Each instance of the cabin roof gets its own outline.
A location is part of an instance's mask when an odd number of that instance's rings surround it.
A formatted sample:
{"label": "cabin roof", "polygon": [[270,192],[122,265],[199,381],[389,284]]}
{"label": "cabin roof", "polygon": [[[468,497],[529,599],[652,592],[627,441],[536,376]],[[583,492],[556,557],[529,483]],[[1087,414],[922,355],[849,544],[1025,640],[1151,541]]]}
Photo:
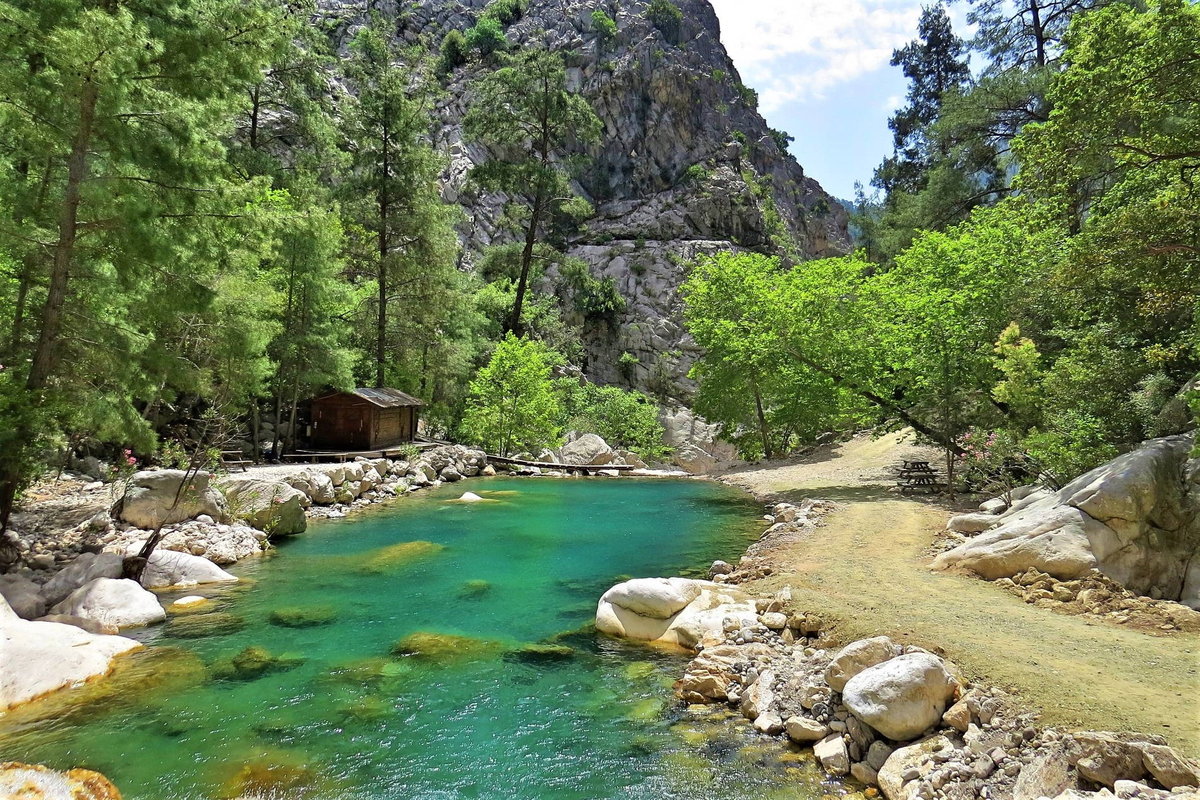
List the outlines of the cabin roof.
{"label": "cabin roof", "polygon": [[358,397],[380,408],[419,407],[426,406],[423,401],[394,388],[357,388],[347,392],[333,392],[314,399],[318,401],[324,400],[341,395]]}

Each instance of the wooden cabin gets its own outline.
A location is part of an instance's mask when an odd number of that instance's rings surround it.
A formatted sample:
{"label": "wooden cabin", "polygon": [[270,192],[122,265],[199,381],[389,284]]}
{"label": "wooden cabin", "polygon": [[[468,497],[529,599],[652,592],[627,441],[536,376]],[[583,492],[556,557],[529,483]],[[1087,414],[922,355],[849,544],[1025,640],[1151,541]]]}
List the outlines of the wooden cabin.
{"label": "wooden cabin", "polygon": [[419,410],[425,403],[418,399],[392,388],[360,388],[347,392],[335,392],[315,398],[312,402],[312,445],[320,449],[355,451],[380,450],[413,441],[416,434]]}

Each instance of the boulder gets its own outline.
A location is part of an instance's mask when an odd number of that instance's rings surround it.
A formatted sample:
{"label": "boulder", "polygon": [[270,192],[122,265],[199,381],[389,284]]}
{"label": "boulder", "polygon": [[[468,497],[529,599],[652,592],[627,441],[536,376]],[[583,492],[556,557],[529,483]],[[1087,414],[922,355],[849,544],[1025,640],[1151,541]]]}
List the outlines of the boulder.
{"label": "boulder", "polygon": [[82,553],[42,587],[48,607],[60,602],[78,588],[98,578],[120,578],[124,568],[124,556],[118,553],[105,552],[100,554]]}
{"label": "boulder", "polygon": [[32,581],[19,575],[12,574],[0,575],[0,595],[16,615],[25,619],[35,619],[45,614],[47,603],[42,588]]}
{"label": "boulder", "polygon": [[738,589],[710,582],[679,578],[663,579],[635,579],[615,586],[599,600],[596,615],[596,628],[602,633],[636,640],[660,642],[690,649],[723,643],[726,618],[741,628],[757,624],[757,611],[752,600]]}
{"label": "boulder", "polygon": [[848,774],[850,770],[850,761],[847,747],[841,735],[835,732],[813,745],[814,755],[826,772],[834,776],[843,776]]}
{"label": "boulder", "polygon": [[996,514],[981,512],[958,515],[951,518],[947,524],[947,529],[951,531],[970,534],[979,533],[987,530],[999,522]]}
{"label": "boulder", "polygon": [[[230,509],[234,516],[271,535],[291,535],[303,532],[306,528],[307,522],[304,510],[306,495],[285,482],[272,477],[241,474],[224,477],[218,483],[219,488],[224,492]],[[347,470],[356,465],[361,476],[361,465],[347,464]]]}
{"label": "boulder", "polygon": [[1056,797],[1061,793],[1076,786],[1077,782],[1070,770],[1070,765],[1061,745],[1054,745],[1038,751],[1028,762],[1021,765],[1013,791],[1013,800],[1037,800],[1042,797]]}
{"label": "boulder", "polygon": [[835,691],[842,691],[849,680],[863,670],[900,655],[902,648],[894,643],[887,636],[879,636],[854,642],[841,649],[834,657],[825,671],[825,679],[829,687]]}
{"label": "boulder", "polygon": [[1162,739],[1145,743],[1145,737],[1133,734],[1105,732],[1077,732],[1067,738],[1067,752],[1071,765],[1076,767],[1080,776],[1092,782],[1112,788],[1117,780],[1138,781],[1145,777],[1148,771],[1144,761],[1141,745],[1146,744],[1162,744]]}
{"label": "boulder", "polygon": [[0,797],[16,800],[121,800],[121,794],[111,782],[100,773],[85,769],[73,769],[62,772],[38,765],[33,765],[16,762],[0,763]]}
{"label": "boulder", "polygon": [[119,629],[146,625],[163,620],[166,615],[154,594],[141,587],[134,580],[122,579],[98,578],[81,587],[51,609],[52,613],[81,617],[114,626]]}
{"label": "boulder", "polygon": [[1079,578],[1096,568],[1134,592],[1200,605],[1200,572],[1193,581],[1187,567],[1196,554],[1200,533],[1200,494],[1195,488],[1200,472],[1200,459],[1189,460],[1194,441],[1191,435],[1155,439],[1074,480],[1055,493],[1033,491],[995,519],[996,526],[936,558],[933,566],[938,569],[954,567],[969,569],[990,580],[1014,576],[1033,568],[1064,581]]}
{"label": "boulder", "polygon": [[334,503],[336,499],[336,487],[329,474],[315,470],[305,470],[284,478],[289,485],[305,494],[311,504],[326,505]]}
{"label": "boulder", "polygon": [[1200,787],[1200,770],[1195,763],[1185,759],[1172,749],[1164,745],[1152,744],[1142,744],[1140,748],[1145,768],[1156,781],[1168,789],[1174,789],[1178,787]]}
{"label": "boulder", "polygon": [[694,703],[725,702],[732,683],[741,679],[736,666],[748,661],[771,656],[773,651],[768,645],[755,643],[741,646],[732,644],[719,644],[704,648],[689,664],[683,676],[675,685],[676,692],[685,702]]}
{"label": "boulder", "polygon": [[745,690],[741,697],[740,708],[747,719],[756,720],[761,716],[770,712],[776,701],[776,695],[774,685],[777,676],[772,670],[767,669]]}
{"label": "boulder", "polygon": [[80,617],[58,614],[49,614],[34,621],[72,625],[94,634],[116,634],[120,631],[116,626]]}
{"label": "boulder", "polygon": [[673,451],[672,461],[691,474],[706,474],[722,463],[736,460],[737,452],[734,446],[720,439],[720,426],[706,421],[685,407],[661,409],[659,417],[664,429],[663,442]]}
{"label": "boulder", "polygon": [[786,733],[789,739],[799,744],[809,744],[825,738],[829,733],[828,727],[822,723],[810,718],[798,716],[793,716],[788,719],[785,724]]}
{"label": "boulder", "polygon": [[981,503],[979,507],[979,511],[991,515],[998,515],[1003,513],[1008,510],[1009,504],[1004,498],[999,497],[987,500]]}
{"label": "boulder", "polygon": [[890,754],[878,771],[878,780],[880,789],[888,800],[911,800],[917,781],[911,776],[927,758],[936,752],[950,753],[954,748],[950,740],[943,735],[929,737],[905,747],[898,748]]}
{"label": "boulder", "polygon": [[951,706],[944,714],[942,718],[942,723],[947,727],[953,728],[961,733],[965,733],[968,729],[972,721],[972,717],[970,709],[966,701],[962,700]]}
{"label": "boulder", "polygon": [[601,437],[595,434],[589,433],[580,436],[562,447],[560,451],[563,464],[582,466],[601,466],[611,463],[615,457],[615,453]]}
{"label": "boulder", "polygon": [[460,502],[471,503],[476,503],[485,500],[480,496],[471,492],[465,492],[459,499]]}
{"label": "boulder", "polygon": [[[189,475],[182,470],[147,470],[135,473],[130,479],[124,494],[115,508],[117,517],[140,528],[152,530],[161,525],[181,522],[204,514],[220,521],[228,516],[225,498],[210,483],[210,474],[203,471]],[[185,476],[188,480],[184,486]]]}
{"label": "boulder", "polygon": [[307,472],[321,474],[328,478],[335,489],[341,485],[346,479],[345,464],[327,464],[325,465],[317,465],[307,468]]}
{"label": "boulder", "polygon": [[900,656],[864,669],[849,680],[843,690],[843,702],[854,716],[887,738],[897,741],[912,740],[939,722],[959,686],[942,660],[928,653],[917,652]]}
{"label": "boulder", "polygon": [[156,549],[149,557],[141,578],[142,587],[153,589],[192,586],[197,584],[212,583],[237,582],[238,578],[228,573],[206,558],[185,553]]}
{"label": "boulder", "polygon": [[32,622],[21,619],[0,599],[0,640],[5,643],[0,649],[0,711],[31,700],[49,693],[107,673],[114,658],[118,655],[140,647],[138,642],[119,636],[95,635],[73,625],[50,622]]}

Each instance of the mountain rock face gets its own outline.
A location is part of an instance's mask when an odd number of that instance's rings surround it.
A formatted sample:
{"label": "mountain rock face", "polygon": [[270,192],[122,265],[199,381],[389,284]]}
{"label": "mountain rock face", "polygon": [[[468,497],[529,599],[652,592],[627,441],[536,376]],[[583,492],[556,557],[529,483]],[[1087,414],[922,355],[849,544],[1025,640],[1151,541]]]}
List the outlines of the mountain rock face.
{"label": "mountain rock face", "polygon": [[[565,303],[568,320],[583,323],[586,375],[598,382],[629,385],[685,400],[693,387],[685,377],[698,352],[683,329],[678,291],[688,262],[701,253],[745,249],[771,253],[787,251],[800,260],[843,252],[848,249],[847,214],[776,141],[720,41],[719,21],[708,0],[676,0],[683,16],[678,32],[668,37],[646,18],[646,0],[530,0],[528,11],[505,31],[513,46],[545,46],[565,55],[570,87],[586,95],[603,124],[602,141],[585,149],[590,160],[575,187],[596,209],[583,231],[567,238],[567,254],[584,260],[596,277],[611,277],[628,304],[624,314],[608,321],[584,321]],[[462,204],[468,219],[460,230],[464,246],[463,267],[469,269],[485,246],[514,240],[514,233],[500,224],[508,197],[480,192],[467,181],[469,169],[489,157],[481,145],[463,142],[461,121],[472,100],[469,84],[485,68],[474,62],[456,70],[437,112],[441,124],[435,138],[450,160],[444,176],[444,198]],[[489,0],[319,0],[340,47],[344,47],[370,10],[395,18],[398,40],[437,49],[448,30],[469,30],[487,6]],[[592,14],[602,9],[617,23],[617,37],[605,44],[593,29]],[[635,356],[638,363],[617,363],[624,352]],[[544,289],[552,289],[556,276],[549,271]]]}

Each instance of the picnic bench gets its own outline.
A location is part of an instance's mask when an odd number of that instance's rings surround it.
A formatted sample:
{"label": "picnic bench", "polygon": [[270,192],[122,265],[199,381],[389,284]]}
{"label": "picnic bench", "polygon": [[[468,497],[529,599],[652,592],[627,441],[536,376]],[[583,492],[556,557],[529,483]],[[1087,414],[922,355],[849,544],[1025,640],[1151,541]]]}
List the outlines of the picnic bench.
{"label": "picnic bench", "polygon": [[247,465],[254,463],[246,458],[241,450],[222,450],[220,458],[222,465],[229,467],[238,466],[243,472],[247,471]]}
{"label": "picnic bench", "polygon": [[904,460],[898,471],[898,485],[901,493],[918,492],[922,491],[931,493],[940,491],[947,487],[929,461],[915,460]]}

